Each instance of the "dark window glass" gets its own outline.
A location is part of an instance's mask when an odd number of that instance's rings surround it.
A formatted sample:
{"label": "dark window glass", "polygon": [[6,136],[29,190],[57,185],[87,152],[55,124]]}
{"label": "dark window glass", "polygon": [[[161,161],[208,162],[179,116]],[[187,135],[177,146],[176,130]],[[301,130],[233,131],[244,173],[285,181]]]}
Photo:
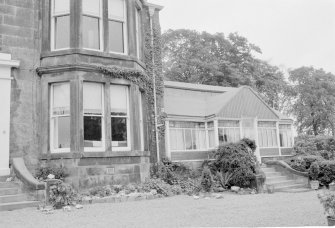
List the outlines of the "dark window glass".
{"label": "dark window glass", "polygon": [[124,45],[123,28],[123,23],[121,22],[113,21],[109,21],[109,50],[113,52],[117,52],[124,53]]}
{"label": "dark window glass", "polygon": [[119,118],[113,117],[111,118],[112,132],[112,146],[115,147],[127,147],[127,119],[125,118]]}
{"label": "dark window glass", "polygon": [[99,19],[97,18],[85,16],[83,16],[83,34],[83,46],[84,48],[95,49],[99,50],[100,48],[100,36]]}
{"label": "dark window glass", "polygon": [[57,49],[68,48],[70,45],[70,37],[69,39],[70,31],[70,16],[68,15],[64,16],[55,17],[55,47],[53,48]]}
{"label": "dark window glass", "polygon": [[84,146],[87,147],[101,147],[102,145],[101,140],[102,142],[102,119],[101,117],[91,116],[84,116]]}

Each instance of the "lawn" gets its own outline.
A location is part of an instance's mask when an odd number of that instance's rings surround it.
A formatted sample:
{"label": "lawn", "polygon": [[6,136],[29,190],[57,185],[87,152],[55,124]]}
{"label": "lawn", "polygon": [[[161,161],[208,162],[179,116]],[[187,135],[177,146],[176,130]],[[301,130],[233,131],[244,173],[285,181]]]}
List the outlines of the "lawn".
{"label": "lawn", "polygon": [[273,226],[323,226],[327,225],[323,210],[317,198],[317,192],[307,192],[303,193],[279,193],[269,194],[247,195],[225,194],[223,199],[207,199],[201,198],[196,200],[189,196],[180,196],[151,200],[109,204],[100,204],[84,205],[83,209],[74,209],[69,212],[58,210],[51,214],[44,214],[35,208],[31,208],[13,211],[0,212],[0,227],[92,227],[96,228],[101,227],[167,227],[228,226],[268,227]]}

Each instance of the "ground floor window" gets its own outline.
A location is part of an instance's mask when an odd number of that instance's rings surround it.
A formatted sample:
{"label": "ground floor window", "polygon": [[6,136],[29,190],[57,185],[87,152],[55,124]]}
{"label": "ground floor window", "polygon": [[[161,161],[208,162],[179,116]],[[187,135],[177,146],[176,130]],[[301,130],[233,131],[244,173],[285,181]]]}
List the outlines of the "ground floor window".
{"label": "ground floor window", "polygon": [[232,142],[236,142],[240,140],[240,128],[239,121],[237,120],[219,120],[218,122],[218,126],[219,142],[220,144]]}
{"label": "ground floor window", "polygon": [[276,122],[266,121],[259,121],[258,124],[258,137],[259,147],[269,147],[278,147],[277,138],[277,133]]}
{"label": "ground floor window", "polygon": [[56,83],[51,86],[50,107],[51,108],[50,113],[51,113],[50,118],[50,146],[51,152],[70,152],[70,85],[69,81],[64,83]]}
{"label": "ground floor window", "polygon": [[[135,107],[139,109],[134,114],[130,113],[130,94],[129,85],[118,85],[107,82],[97,82],[85,81],[83,82],[78,82],[79,87],[78,89],[69,82],[59,82],[51,83],[49,92],[50,96],[49,110],[50,127],[49,148],[52,153],[71,152],[71,145],[78,145],[87,152],[103,152],[108,148],[112,147],[112,151],[127,151],[131,149],[130,116],[134,115],[135,122],[139,124],[136,132],[142,135],[138,138],[142,139],[135,148],[137,151],[144,147],[143,124],[142,107]],[[78,132],[83,135],[77,138],[84,139],[79,142],[75,142],[71,141],[71,133]],[[141,97],[136,97],[137,95],[141,96],[140,90],[132,95],[136,100],[135,105],[138,106],[142,105]],[[195,145],[190,147],[202,147],[202,144],[197,141],[200,136],[194,136],[197,140],[194,140]],[[193,133],[198,135],[202,133],[192,132],[191,141],[193,144]],[[82,107],[79,104],[82,98]],[[83,121],[76,121],[81,118]],[[81,95],[77,91],[82,91]],[[69,104],[78,104],[72,106]],[[133,106],[131,110],[135,110]]]}
{"label": "ground floor window", "polygon": [[215,146],[215,135],[214,122],[212,121],[208,122],[207,121],[207,126],[208,138],[208,142],[209,148],[214,148]]}
{"label": "ground floor window", "polygon": [[203,122],[196,122],[176,121],[170,121],[169,128],[170,126],[170,147],[172,151],[181,150],[197,150],[206,149],[206,136],[205,123]]}
{"label": "ground floor window", "polygon": [[293,138],[291,126],[290,124],[280,124],[279,126],[279,130],[280,146],[283,147],[293,147]]}

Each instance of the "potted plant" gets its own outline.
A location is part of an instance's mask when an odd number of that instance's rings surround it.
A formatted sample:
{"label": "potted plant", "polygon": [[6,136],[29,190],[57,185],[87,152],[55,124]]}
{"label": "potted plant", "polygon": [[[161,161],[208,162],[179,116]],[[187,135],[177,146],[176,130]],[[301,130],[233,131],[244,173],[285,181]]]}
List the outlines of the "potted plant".
{"label": "potted plant", "polygon": [[322,194],[318,194],[318,197],[325,211],[325,213],[327,217],[328,226],[335,226],[335,193],[333,192],[327,191]]}
{"label": "potted plant", "polygon": [[317,162],[313,162],[311,166],[310,167],[309,172],[309,176],[311,180],[310,183],[311,187],[313,190],[317,190],[319,187],[319,183],[318,179],[319,173],[320,171],[319,166]]}

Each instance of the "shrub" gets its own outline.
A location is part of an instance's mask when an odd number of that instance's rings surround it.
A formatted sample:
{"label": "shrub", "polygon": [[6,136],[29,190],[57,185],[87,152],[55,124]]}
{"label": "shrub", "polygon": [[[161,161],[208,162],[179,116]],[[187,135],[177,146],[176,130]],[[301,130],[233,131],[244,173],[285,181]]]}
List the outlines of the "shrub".
{"label": "shrub", "polygon": [[319,167],[318,163],[316,162],[315,162],[310,166],[309,173],[309,178],[312,180],[317,180],[319,175],[320,170]]}
{"label": "shrub", "polygon": [[295,155],[312,155],[321,156],[325,159],[330,160],[334,160],[335,158],[335,140],[333,137],[329,136],[319,135],[320,136],[305,135],[301,135],[296,138],[295,144],[293,148],[293,151]]}
{"label": "shrub", "polygon": [[303,172],[307,172],[309,169],[312,163],[324,161],[324,158],[320,156],[314,155],[307,155],[303,156],[297,156],[290,158],[288,159],[290,160],[286,160],[289,165],[294,169]]}
{"label": "shrub", "polygon": [[244,138],[240,140],[245,143],[253,152],[255,152],[257,147],[256,144],[255,140],[252,140],[248,138]]}
{"label": "shrub", "polygon": [[225,144],[219,147],[215,154],[215,160],[207,163],[213,173],[221,172],[224,176],[226,172],[228,175],[232,175],[230,180],[228,183],[229,187],[234,185],[242,187],[249,186],[251,182],[255,177],[256,161],[257,161],[256,157],[251,149],[244,141],[239,141],[241,142]]}
{"label": "shrub", "polygon": [[56,208],[60,208],[60,207],[73,204],[75,200],[76,200],[78,195],[77,194],[74,190],[71,185],[62,182],[58,182],[57,184],[51,186],[49,192],[49,200],[52,205]]}
{"label": "shrub", "polygon": [[158,194],[160,194],[164,196],[169,196],[173,195],[172,186],[166,183],[161,179],[157,178],[153,178],[145,181],[142,185],[142,187],[143,191],[148,192],[149,192],[152,190],[156,190]]}
{"label": "shrub", "polygon": [[326,213],[328,217],[329,216],[333,218],[335,218],[335,193],[333,192],[325,192],[322,194],[318,194],[318,197],[325,211],[325,215]]}
{"label": "shrub", "polygon": [[65,167],[61,166],[60,167],[54,166],[47,166],[43,167],[40,167],[36,169],[35,177],[40,180],[46,180],[49,174],[51,174],[55,175],[55,179],[59,179],[63,180],[65,178],[69,176],[69,174],[66,169]]}
{"label": "shrub", "polygon": [[318,180],[320,181],[322,185],[328,186],[334,179],[335,181],[335,161],[329,161],[325,160],[318,163],[320,171]]}
{"label": "shrub", "polygon": [[203,170],[201,180],[201,185],[202,189],[206,192],[210,192],[212,190],[213,186],[213,179],[210,169],[207,167],[206,166]]}
{"label": "shrub", "polygon": [[108,185],[106,186],[98,186],[94,187],[89,190],[90,195],[96,196],[103,197],[111,195],[113,191],[112,192],[112,188]]}

